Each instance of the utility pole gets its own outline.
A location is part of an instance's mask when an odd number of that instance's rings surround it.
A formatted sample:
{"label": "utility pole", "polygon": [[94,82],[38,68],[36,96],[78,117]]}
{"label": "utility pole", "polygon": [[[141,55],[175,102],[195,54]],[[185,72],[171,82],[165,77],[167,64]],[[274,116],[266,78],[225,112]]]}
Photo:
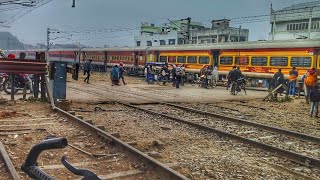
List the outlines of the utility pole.
{"label": "utility pole", "polygon": [[239,28],[238,41],[239,42],[240,42],[240,38],[241,30],[241,26],[240,24]]}
{"label": "utility pole", "polygon": [[189,18],[188,16],[187,21],[188,21],[187,26],[187,37],[186,44],[189,44],[190,36],[191,20],[190,16]]}
{"label": "utility pole", "polygon": [[311,37],[311,34],[312,20],[313,7],[310,7],[309,19],[308,30],[308,39],[312,38]]}
{"label": "utility pole", "polygon": [[47,28],[47,45],[46,60],[48,64],[49,62],[49,53],[48,55],[49,51],[50,47],[49,48],[50,42],[50,28]]}

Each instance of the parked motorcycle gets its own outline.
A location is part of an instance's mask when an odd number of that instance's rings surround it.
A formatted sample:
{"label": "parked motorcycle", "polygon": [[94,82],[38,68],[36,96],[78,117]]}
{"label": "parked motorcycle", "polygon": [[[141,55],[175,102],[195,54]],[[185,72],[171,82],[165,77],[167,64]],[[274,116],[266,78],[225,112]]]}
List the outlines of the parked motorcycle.
{"label": "parked motorcycle", "polygon": [[[15,94],[19,91],[24,89],[26,86],[27,90],[31,90],[29,84],[32,83],[32,82],[27,74],[22,74],[20,75],[15,75],[14,88],[14,94]],[[7,94],[11,94],[11,86],[12,88],[11,81],[11,76],[6,76],[6,77],[3,83],[3,89]]]}
{"label": "parked motorcycle", "polygon": [[242,88],[245,93],[247,96],[245,87],[246,85],[246,78],[242,77],[240,78],[236,81],[232,81],[231,88],[231,94],[233,95],[237,95],[239,91],[240,93]]}

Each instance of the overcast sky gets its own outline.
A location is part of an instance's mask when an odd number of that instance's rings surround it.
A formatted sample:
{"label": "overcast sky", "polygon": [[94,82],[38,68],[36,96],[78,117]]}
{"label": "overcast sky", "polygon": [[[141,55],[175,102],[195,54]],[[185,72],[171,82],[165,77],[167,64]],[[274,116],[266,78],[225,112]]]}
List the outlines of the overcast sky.
{"label": "overcast sky", "polygon": [[[72,0],[54,0],[49,3],[34,10],[13,23],[11,28],[4,28],[0,27],[0,31],[8,31],[12,33],[24,42],[33,44],[46,42],[46,31],[47,27],[54,28],[63,31],[82,31],[93,29],[93,33],[78,33],[72,32],[72,38],[69,34],[61,35],[72,39],[56,39],[53,43],[71,43],[78,42],[93,46],[101,46],[105,45],[114,46],[132,46],[134,43],[133,36],[140,32],[136,29],[123,29],[126,28],[138,28],[142,22],[148,22],[158,24],[166,23],[168,19],[179,19],[189,17],[196,21],[200,21],[208,25],[212,19],[230,18],[270,14],[270,8],[271,0],[76,0],[76,8],[71,8]],[[243,18],[234,22],[231,26],[247,28],[250,28],[249,40],[267,39],[270,28],[270,23],[265,19],[261,18],[255,21],[265,20],[262,22],[244,23]],[[296,3],[306,2],[315,0],[272,0],[274,9],[280,9]],[[17,12],[17,11],[0,12],[0,22]],[[121,29],[123,31],[117,32],[111,29]],[[104,29],[110,29],[108,33]],[[52,38],[58,37],[53,34]]]}

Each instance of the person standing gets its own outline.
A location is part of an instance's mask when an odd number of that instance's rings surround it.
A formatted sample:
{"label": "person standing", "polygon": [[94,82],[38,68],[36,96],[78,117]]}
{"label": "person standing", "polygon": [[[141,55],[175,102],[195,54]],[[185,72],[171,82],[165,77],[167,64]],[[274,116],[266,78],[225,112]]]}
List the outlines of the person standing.
{"label": "person standing", "polygon": [[306,102],[309,103],[310,96],[310,92],[313,87],[317,85],[317,73],[315,69],[316,68],[311,68],[313,69],[309,70],[304,80],[304,82],[306,90]]}
{"label": "person standing", "polygon": [[175,68],[176,70],[175,69],[176,77],[176,88],[179,88],[181,81],[182,74],[182,70],[180,66],[179,66]]}
{"label": "person standing", "polygon": [[289,95],[295,96],[296,83],[298,76],[298,70],[297,72],[296,67],[293,67],[291,71],[289,73]]}
{"label": "person standing", "polygon": [[172,77],[172,82],[173,84],[171,85],[176,86],[176,65],[173,65],[173,67],[171,71]]}
{"label": "person standing", "polygon": [[[277,73],[275,73],[273,78],[274,88],[276,88],[280,85],[284,83],[284,76],[282,72],[282,70],[283,69],[279,68]],[[283,91],[284,90],[282,86],[281,88],[278,89],[276,93],[276,98],[277,96],[277,94],[280,93],[280,96]]]}
{"label": "person standing", "polygon": [[88,75],[87,76],[84,80],[84,83],[85,81],[88,85],[89,83],[89,82],[91,71],[92,70],[91,67],[92,59],[90,59],[90,60],[85,62],[84,67],[84,75]]}
{"label": "person standing", "polygon": [[217,82],[219,78],[219,74],[216,65],[213,69],[212,73],[213,79],[212,78],[213,82],[214,80],[215,86],[217,86]]}
{"label": "person standing", "polygon": [[320,99],[320,95],[318,90],[318,86],[317,85],[313,87],[312,88],[310,91],[310,98],[311,106],[310,113],[310,117],[314,116],[312,115],[314,114],[317,119],[318,117],[318,108]]}
{"label": "person standing", "polygon": [[180,65],[181,71],[181,84],[184,85],[184,83],[188,80],[186,78],[186,74],[184,64],[182,64]]}
{"label": "person standing", "polygon": [[119,86],[119,70],[118,65],[116,65],[112,68],[111,75],[112,86],[117,85]]}
{"label": "person standing", "polygon": [[122,79],[123,84],[126,85],[123,74],[127,72],[126,71],[123,66],[123,64],[121,61],[120,63],[119,67],[120,65],[119,72],[119,80]]}

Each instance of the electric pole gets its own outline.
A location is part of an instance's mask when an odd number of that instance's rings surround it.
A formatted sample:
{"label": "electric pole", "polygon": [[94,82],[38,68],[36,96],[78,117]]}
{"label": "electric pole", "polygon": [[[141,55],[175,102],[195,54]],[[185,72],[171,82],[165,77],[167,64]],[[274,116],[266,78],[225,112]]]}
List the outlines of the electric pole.
{"label": "electric pole", "polygon": [[49,48],[50,42],[50,28],[47,28],[47,45],[46,60],[48,64],[49,60],[49,53],[48,55],[49,51],[50,47]]}
{"label": "electric pole", "polygon": [[309,16],[308,31],[308,39],[312,38],[311,37],[311,33],[312,23],[312,19],[313,7],[311,7],[310,10]]}
{"label": "electric pole", "polygon": [[188,22],[187,27],[187,39],[186,44],[189,44],[190,36],[191,20],[191,19],[189,16],[187,19]]}
{"label": "electric pole", "polygon": [[187,20],[187,35],[185,37],[185,44],[189,44],[190,36],[191,22],[191,18],[189,17],[185,19],[181,19],[181,21]]}
{"label": "electric pole", "polygon": [[241,25],[240,24],[239,28],[238,41],[239,43],[240,41],[241,29]]}

